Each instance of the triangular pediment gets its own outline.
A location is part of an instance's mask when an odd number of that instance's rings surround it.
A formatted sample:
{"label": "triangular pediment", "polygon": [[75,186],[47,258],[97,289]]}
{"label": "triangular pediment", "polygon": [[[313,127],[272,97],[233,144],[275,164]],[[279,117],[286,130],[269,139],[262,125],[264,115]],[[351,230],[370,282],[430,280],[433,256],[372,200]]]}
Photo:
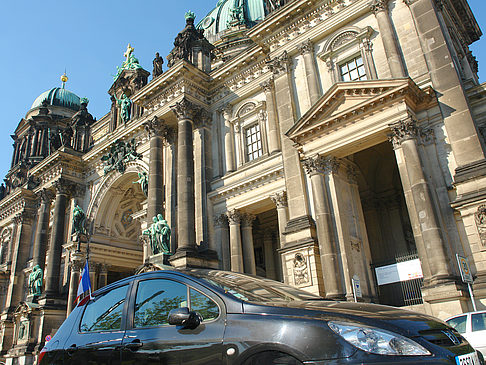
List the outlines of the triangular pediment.
{"label": "triangular pediment", "polygon": [[339,122],[346,121],[372,113],[378,108],[386,107],[400,98],[404,99],[414,110],[421,109],[424,105],[428,105],[431,99],[430,95],[427,91],[421,90],[410,78],[404,79],[378,80],[373,80],[350,82],[340,82],[333,85],[295,124],[286,134],[290,138],[296,142],[307,134],[314,133],[316,129],[321,130],[327,129]]}

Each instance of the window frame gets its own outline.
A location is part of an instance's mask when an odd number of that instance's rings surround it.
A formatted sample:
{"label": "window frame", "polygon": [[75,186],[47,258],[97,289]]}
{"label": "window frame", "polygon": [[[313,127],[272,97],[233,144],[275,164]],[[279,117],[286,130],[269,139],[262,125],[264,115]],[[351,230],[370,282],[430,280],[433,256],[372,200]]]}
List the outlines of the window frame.
{"label": "window frame", "polygon": [[[254,161],[264,156],[263,140],[262,135],[262,130],[260,124],[257,122],[251,124],[244,127],[243,130],[243,135],[244,153],[244,157],[245,163],[249,163]],[[248,142],[248,138],[247,133],[251,128],[258,126],[258,132],[254,134],[259,134],[259,138],[255,143],[261,142],[260,143],[260,148],[257,149],[252,152],[253,155],[256,151],[261,151],[261,154],[258,156],[250,159],[249,148],[250,146]],[[250,142],[253,147],[254,143],[255,142]]]}

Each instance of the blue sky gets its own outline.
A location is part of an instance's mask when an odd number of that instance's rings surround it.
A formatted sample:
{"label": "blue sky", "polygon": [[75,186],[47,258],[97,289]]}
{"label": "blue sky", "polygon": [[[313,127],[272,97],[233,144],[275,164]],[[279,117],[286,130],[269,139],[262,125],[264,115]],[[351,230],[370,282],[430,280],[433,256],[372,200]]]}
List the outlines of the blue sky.
{"label": "blue sky", "polygon": [[[123,55],[129,42],[135,49],[134,54],[146,70],[152,72],[152,61],[157,51],[165,58],[172,48],[174,38],[185,25],[184,14],[188,9],[196,13],[196,22],[204,17],[216,4],[218,0],[182,0],[174,1],[158,0],[122,1],[104,0],[76,2],[71,0],[15,1],[3,1],[0,16],[0,69],[2,73],[2,85],[0,89],[1,133],[0,141],[0,180],[4,177],[10,167],[13,141],[10,136],[37,96],[48,89],[61,85],[60,77],[66,69],[69,80],[65,87],[79,96],[90,98],[88,110],[98,119],[109,111],[110,101],[107,92],[113,81],[112,76],[124,59]],[[484,36],[471,47],[478,60],[481,81],[486,81],[486,45]],[[486,0],[469,0],[470,5],[483,31],[486,32]]]}

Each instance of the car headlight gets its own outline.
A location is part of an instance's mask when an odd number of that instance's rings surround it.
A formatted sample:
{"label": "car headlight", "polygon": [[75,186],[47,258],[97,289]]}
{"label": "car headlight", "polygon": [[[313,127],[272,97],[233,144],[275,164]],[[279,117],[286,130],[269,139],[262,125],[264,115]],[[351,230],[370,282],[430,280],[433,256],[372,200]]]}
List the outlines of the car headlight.
{"label": "car headlight", "polygon": [[412,356],[431,355],[431,353],[419,344],[401,335],[385,330],[356,323],[332,321],[329,321],[328,324],[331,329],[345,340],[361,350],[374,354],[385,355],[397,355]]}

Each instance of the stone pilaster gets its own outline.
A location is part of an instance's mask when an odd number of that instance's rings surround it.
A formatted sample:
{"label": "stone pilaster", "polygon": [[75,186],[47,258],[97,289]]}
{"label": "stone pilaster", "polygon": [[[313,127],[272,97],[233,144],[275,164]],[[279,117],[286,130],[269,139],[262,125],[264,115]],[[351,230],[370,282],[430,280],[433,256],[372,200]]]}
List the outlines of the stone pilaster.
{"label": "stone pilaster", "polygon": [[260,85],[264,92],[266,100],[267,127],[268,143],[268,149],[270,154],[278,152],[281,150],[279,132],[276,113],[275,105],[275,90],[273,77],[260,84]]}
{"label": "stone pilaster", "polygon": [[235,169],[234,142],[233,127],[230,120],[231,120],[232,108],[229,104],[223,108],[222,112],[224,120],[224,141],[225,167],[226,173],[233,172]]}
{"label": "stone pilaster", "polygon": [[[403,186],[409,186],[410,192],[405,191],[405,197],[410,216],[415,237],[419,236],[423,240],[416,240],[418,253],[423,265],[428,262],[428,267],[424,267],[424,285],[434,285],[452,280],[451,270],[443,236],[430,191],[429,184],[424,173],[424,168],[417,147],[418,128],[415,121],[411,117],[389,126],[392,131],[390,138],[395,150],[401,179],[408,183]],[[400,162],[403,157],[403,163]]]}
{"label": "stone pilaster", "polygon": [[288,208],[287,195],[286,191],[281,191],[270,196],[270,198],[276,206],[277,211],[278,223],[280,242],[281,249],[285,244],[285,237],[284,232],[288,222]]}
{"label": "stone pilaster", "polygon": [[242,214],[242,224],[241,228],[242,240],[243,255],[244,267],[245,273],[256,274],[256,268],[254,250],[253,235],[253,231],[252,226],[255,219],[255,215],[247,213]]}
{"label": "stone pilaster", "polygon": [[230,255],[231,271],[240,272],[244,272],[244,267],[242,247],[241,234],[241,222],[242,214],[237,210],[230,210],[227,214],[229,224],[230,242]]}
{"label": "stone pilaster", "polygon": [[52,202],[53,195],[51,191],[44,188],[38,195],[40,199],[40,203],[38,211],[38,218],[35,236],[33,252],[33,266],[39,265],[44,272],[46,253],[46,247],[48,239],[49,222],[50,214],[51,200]]}
{"label": "stone pilaster", "polygon": [[294,99],[289,77],[291,66],[291,59],[285,51],[282,55],[269,62],[269,66],[274,75],[275,81],[275,99],[277,103],[278,121],[279,119],[282,147],[282,153],[288,204],[289,218],[285,232],[286,234],[286,244],[296,244],[314,241],[315,230],[312,219],[309,214],[307,202],[304,174],[301,164],[298,152],[294,147],[292,141],[284,134],[295,124],[295,114]]}
{"label": "stone pilaster", "polygon": [[394,28],[388,12],[388,0],[374,0],[370,6],[371,11],[375,14],[378,24],[380,35],[383,43],[385,54],[386,55],[392,78],[402,78],[407,76],[400,52],[400,49]]}
{"label": "stone pilaster", "polygon": [[229,240],[229,234],[228,217],[224,214],[214,217],[215,229],[215,234],[214,241],[215,249],[218,254],[218,257],[220,262],[219,267],[224,270],[231,270],[231,260]]}
{"label": "stone pilaster", "polygon": [[298,46],[299,50],[303,57],[304,61],[304,66],[307,84],[309,95],[310,106],[314,105],[317,101],[319,99],[320,93],[318,82],[318,76],[315,62],[314,57],[314,47],[313,43],[309,39]]}
{"label": "stone pilaster", "polygon": [[65,220],[68,197],[68,193],[72,190],[72,185],[66,180],[61,178],[53,183],[56,190],[52,228],[49,247],[45,285],[45,297],[57,297],[59,293],[60,267],[62,250],[62,246],[65,241],[64,233],[65,231]]}
{"label": "stone pilaster", "polygon": [[70,275],[69,288],[66,318],[70,314],[75,305],[75,301],[77,296],[77,291],[79,283],[80,277],[81,272],[85,264],[85,254],[81,252],[76,251],[71,253],[70,262],[69,261],[70,269]]}
{"label": "stone pilaster", "polygon": [[336,170],[339,166],[339,162],[336,158],[317,155],[304,161],[304,166],[307,172],[310,176],[313,195],[313,203],[315,211],[315,217],[320,256],[325,288],[326,298],[335,299],[344,299],[344,292],[341,280],[341,271],[338,258],[338,241],[334,235],[333,224],[333,219],[328,198],[328,192],[326,187],[325,176]]}

